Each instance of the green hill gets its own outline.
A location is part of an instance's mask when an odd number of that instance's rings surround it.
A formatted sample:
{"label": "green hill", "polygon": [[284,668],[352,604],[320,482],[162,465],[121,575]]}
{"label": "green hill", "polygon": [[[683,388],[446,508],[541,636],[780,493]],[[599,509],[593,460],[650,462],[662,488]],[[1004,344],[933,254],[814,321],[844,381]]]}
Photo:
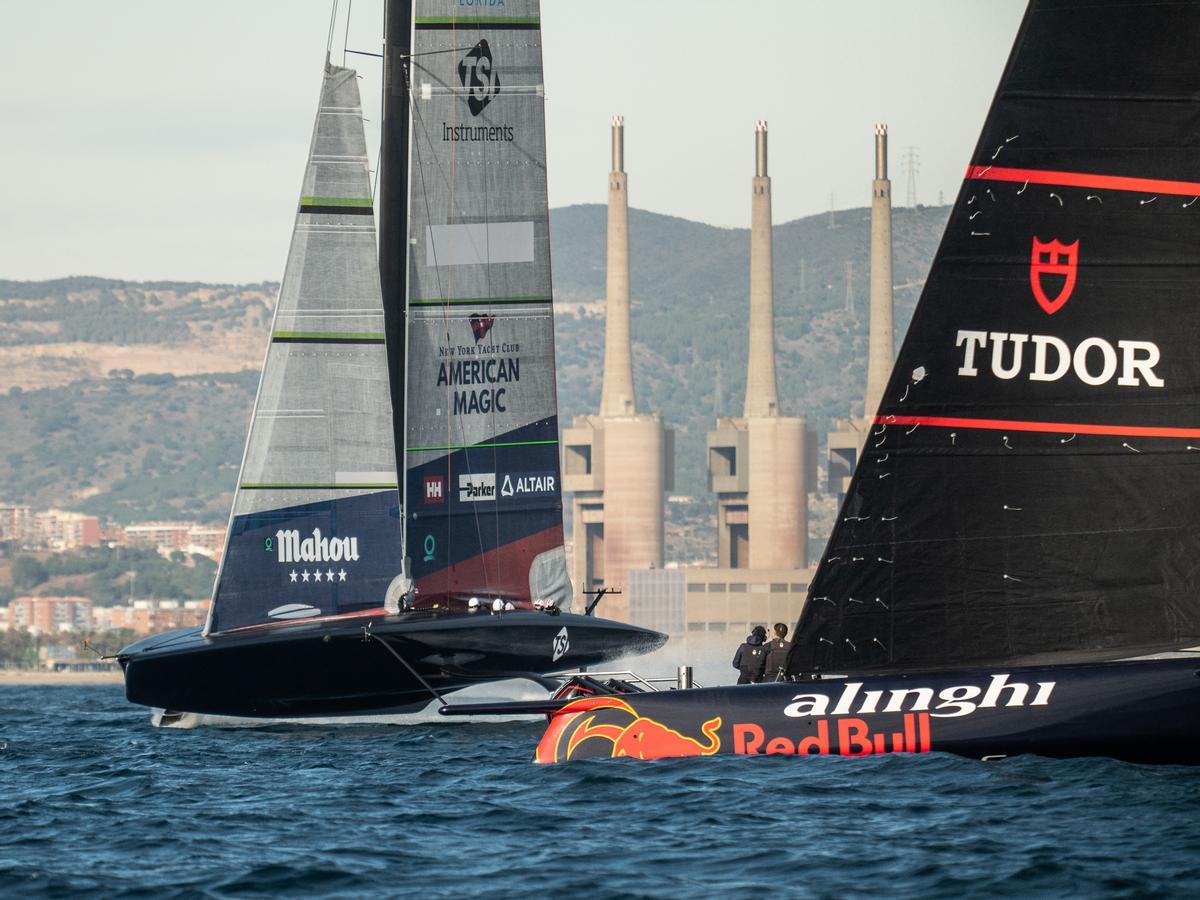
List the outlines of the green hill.
{"label": "green hill", "polygon": [[[227,515],[257,379],[256,371],[183,375],[130,373],[116,369],[107,376],[33,390],[14,387],[0,397],[0,500],[94,512],[123,522],[156,518],[222,520]],[[672,508],[672,558],[687,559],[710,552],[712,506],[707,495],[703,447],[716,415],[738,415],[743,401],[747,347],[749,233],[635,210],[630,217],[632,324],[639,409],[661,412],[676,429],[676,492],[698,498],[694,508]],[[782,223],[775,228],[775,291],[780,399],[785,414],[804,415],[822,439],[832,420],[861,410],[865,371],[869,265],[869,212],[855,209]],[[268,323],[265,305],[278,286],[126,282],[72,277],[50,282],[0,282],[0,347],[53,347],[63,341],[192,347],[237,333],[255,347],[243,365],[257,367]],[[551,217],[556,296],[559,400],[563,420],[596,410],[599,402],[604,329],[605,229],[606,210],[601,204],[554,209]],[[945,207],[895,210],[894,262],[897,338],[908,321],[949,211]],[[848,264],[853,309],[847,308]]]}

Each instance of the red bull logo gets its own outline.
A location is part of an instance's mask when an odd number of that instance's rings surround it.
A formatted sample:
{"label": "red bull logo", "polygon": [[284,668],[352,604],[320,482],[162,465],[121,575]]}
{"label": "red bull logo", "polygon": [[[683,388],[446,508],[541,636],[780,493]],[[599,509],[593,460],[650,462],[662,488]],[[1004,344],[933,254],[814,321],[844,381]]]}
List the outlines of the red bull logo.
{"label": "red bull logo", "polygon": [[610,758],[628,757],[641,760],[693,756],[712,756],[721,750],[721,742],[717,732],[723,723],[720,717],[711,718],[702,724],[703,741],[689,737],[655,720],[639,715],[631,705],[620,698],[607,696],[584,698],[574,701],[555,714],[535,753],[536,763],[564,762],[572,758],[606,756]]}

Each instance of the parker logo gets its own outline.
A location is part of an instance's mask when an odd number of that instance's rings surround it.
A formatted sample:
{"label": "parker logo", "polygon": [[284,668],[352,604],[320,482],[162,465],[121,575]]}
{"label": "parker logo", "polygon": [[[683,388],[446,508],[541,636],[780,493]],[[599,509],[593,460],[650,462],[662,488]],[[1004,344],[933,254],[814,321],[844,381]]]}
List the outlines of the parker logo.
{"label": "parker logo", "polygon": [[424,504],[440,504],[445,502],[445,479],[441,476],[424,476]]}
{"label": "parker logo", "polygon": [[496,497],[496,478],[495,473],[474,473],[470,474],[459,474],[459,502],[473,502],[494,501]]}
{"label": "parker logo", "polygon": [[482,39],[467,54],[459,64],[458,71],[463,88],[467,90],[467,99],[469,110],[473,116],[477,116],[500,91],[500,79],[494,69],[491,51],[486,39]]}
{"label": "parker logo", "polygon": [[[1056,239],[1043,243],[1035,236],[1032,242],[1030,270],[1030,283],[1035,298],[1046,314],[1053,314],[1063,307],[1071,295],[1076,283],[1079,241],[1069,244],[1063,244]],[[1053,298],[1048,297],[1045,287],[1047,275],[1051,285],[1062,279],[1057,292]]]}
{"label": "parker logo", "polygon": [[469,321],[474,337],[476,345],[489,334],[495,322],[495,316],[486,316],[479,314],[474,314],[470,316]]}

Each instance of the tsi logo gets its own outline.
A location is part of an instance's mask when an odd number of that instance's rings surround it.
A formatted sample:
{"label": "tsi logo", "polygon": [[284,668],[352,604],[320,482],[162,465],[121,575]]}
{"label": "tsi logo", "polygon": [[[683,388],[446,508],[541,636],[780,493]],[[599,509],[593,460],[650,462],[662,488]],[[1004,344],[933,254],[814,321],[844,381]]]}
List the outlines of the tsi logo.
{"label": "tsi logo", "polygon": [[459,502],[470,502],[493,501],[496,497],[496,478],[495,473],[471,473],[459,475]]}
{"label": "tsi logo", "polygon": [[500,80],[493,67],[493,59],[487,39],[482,39],[475,46],[459,63],[458,72],[462,86],[467,90],[468,107],[473,116],[478,116],[482,111],[500,91]]}
{"label": "tsi logo", "polygon": [[564,656],[569,650],[569,637],[567,628],[564,625],[553,639],[553,643],[552,662],[556,662]]}

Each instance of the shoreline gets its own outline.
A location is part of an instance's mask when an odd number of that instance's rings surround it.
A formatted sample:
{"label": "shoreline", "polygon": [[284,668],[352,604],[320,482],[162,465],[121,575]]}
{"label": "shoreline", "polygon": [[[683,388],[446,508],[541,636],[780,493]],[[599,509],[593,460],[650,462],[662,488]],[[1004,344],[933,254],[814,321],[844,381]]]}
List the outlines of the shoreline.
{"label": "shoreline", "polygon": [[0,670],[0,686],[53,686],[119,684],[123,682],[122,673],[119,669],[115,671],[83,672],[55,672],[36,670]]}

